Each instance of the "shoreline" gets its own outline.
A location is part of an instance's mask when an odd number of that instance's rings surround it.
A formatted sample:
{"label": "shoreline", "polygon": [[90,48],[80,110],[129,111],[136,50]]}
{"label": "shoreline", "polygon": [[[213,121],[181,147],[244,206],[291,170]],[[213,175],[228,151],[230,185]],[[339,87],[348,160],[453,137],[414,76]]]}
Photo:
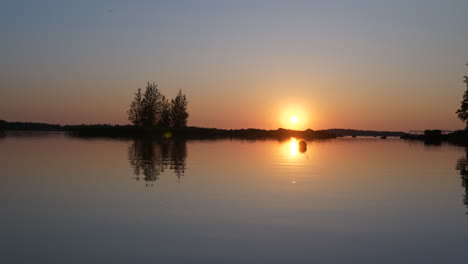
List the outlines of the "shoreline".
{"label": "shoreline", "polygon": [[323,139],[328,139],[337,138],[336,134],[321,130],[315,131],[310,129],[302,131],[283,129],[272,130],[252,129],[220,129],[212,128],[190,127],[176,128],[154,127],[117,126],[100,125],[89,125],[85,126],[69,126],[65,127],[67,132],[74,136],[81,137],[106,137],[129,138],[159,138],[164,139],[171,138],[196,139],[276,139],[281,140],[293,137],[310,140]]}
{"label": "shoreline", "polygon": [[149,127],[139,127],[131,125],[111,125],[107,124],[87,125],[64,125],[40,123],[22,122],[7,122],[0,119],[0,135],[4,135],[6,131],[64,132],[73,137],[92,138],[140,138],[167,139],[172,137],[186,139],[245,139],[257,140],[268,139],[285,140],[291,137],[307,140],[333,139],[338,137],[349,136],[355,137],[360,136],[367,136],[384,138],[391,137],[398,137],[405,140],[423,141],[425,144],[436,145],[446,142],[457,145],[468,146],[468,130],[460,130],[447,134],[442,134],[442,130],[425,130],[424,134],[418,135],[395,131],[384,131],[341,129],[336,128],[323,130],[317,130],[307,129],[302,131],[280,128],[275,130],[257,129],[253,128],[243,129],[225,129],[194,127],[163,127],[159,126]]}

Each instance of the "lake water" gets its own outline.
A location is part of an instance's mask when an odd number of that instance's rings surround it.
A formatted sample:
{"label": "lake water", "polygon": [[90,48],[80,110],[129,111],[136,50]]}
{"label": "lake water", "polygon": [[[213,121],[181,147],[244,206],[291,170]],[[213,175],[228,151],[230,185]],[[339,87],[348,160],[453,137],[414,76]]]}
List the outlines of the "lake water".
{"label": "lake water", "polygon": [[307,152],[301,154],[294,139],[286,141],[176,141],[162,142],[124,140],[71,138],[64,134],[7,134],[0,139],[0,263],[463,263],[468,257],[468,201],[465,196],[468,181],[465,148],[455,146],[426,146],[420,142],[409,142],[398,139],[350,138],[308,142]]}

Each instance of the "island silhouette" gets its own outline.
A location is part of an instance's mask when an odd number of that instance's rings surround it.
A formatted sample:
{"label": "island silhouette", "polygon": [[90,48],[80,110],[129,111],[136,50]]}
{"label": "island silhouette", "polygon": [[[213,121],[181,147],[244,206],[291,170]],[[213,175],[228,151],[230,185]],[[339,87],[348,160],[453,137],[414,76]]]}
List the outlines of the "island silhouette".
{"label": "island silhouette", "polygon": [[[392,137],[398,137],[409,140],[422,140],[426,144],[440,144],[445,141],[461,145],[468,145],[468,76],[464,76],[464,82],[467,87],[460,107],[456,112],[459,119],[466,123],[465,130],[460,130],[445,134],[440,130],[425,130],[424,134],[416,135],[404,132],[343,129],[311,130],[307,129],[303,131],[280,128],[276,130],[269,130],[252,128],[244,129],[222,129],[187,126],[189,114],[187,110],[188,101],[185,94],[180,89],[175,98],[169,100],[159,91],[158,86],[155,82],[147,82],[145,90],[138,88],[127,112],[131,125],[112,125],[108,124],[82,125],[65,125],[23,122],[8,122],[0,119],[0,135],[7,131],[64,131],[75,137],[106,137],[129,138],[151,138],[168,139],[174,137],[186,139],[221,139],[225,138],[250,139],[274,139],[283,140],[293,137],[307,140],[322,139],[330,139],[342,136],[370,136],[383,138]],[[297,118],[293,116],[296,122]]]}

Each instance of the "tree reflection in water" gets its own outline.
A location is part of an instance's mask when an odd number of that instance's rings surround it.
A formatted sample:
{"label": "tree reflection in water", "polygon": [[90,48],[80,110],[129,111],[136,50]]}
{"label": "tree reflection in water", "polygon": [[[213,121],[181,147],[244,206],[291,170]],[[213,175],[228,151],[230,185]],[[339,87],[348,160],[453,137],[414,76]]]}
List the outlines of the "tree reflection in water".
{"label": "tree reflection in water", "polygon": [[457,161],[456,170],[458,170],[462,180],[462,185],[465,189],[465,193],[463,198],[463,202],[468,208],[468,148],[465,148],[465,156],[463,156]]}
{"label": "tree reflection in water", "polygon": [[175,173],[179,182],[181,177],[185,174],[186,165],[187,149],[185,140],[167,140],[159,141],[148,139],[136,139],[130,146],[128,151],[129,161],[135,175],[135,178],[138,182],[141,178],[146,182],[146,186],[153,186],[153,184],[160,176],[166,172],[168,168]]}

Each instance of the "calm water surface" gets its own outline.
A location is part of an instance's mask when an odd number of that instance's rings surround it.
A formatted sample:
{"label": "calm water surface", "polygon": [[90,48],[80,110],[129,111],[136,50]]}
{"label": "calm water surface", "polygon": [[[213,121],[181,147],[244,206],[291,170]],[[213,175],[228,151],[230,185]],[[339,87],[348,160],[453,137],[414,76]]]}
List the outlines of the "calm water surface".
{"label": "calm water surface", "polygon": [[468,257],[468,219],[464,185],[468,182],[465,148],[453,146],[426,146],[397,139],[353,138],[309,142],[307,152],[301,154],[295,141],[174,141],[166,142],[70,138],[63,134],[8,134],[0,139],[0,263],[463,263]]}

